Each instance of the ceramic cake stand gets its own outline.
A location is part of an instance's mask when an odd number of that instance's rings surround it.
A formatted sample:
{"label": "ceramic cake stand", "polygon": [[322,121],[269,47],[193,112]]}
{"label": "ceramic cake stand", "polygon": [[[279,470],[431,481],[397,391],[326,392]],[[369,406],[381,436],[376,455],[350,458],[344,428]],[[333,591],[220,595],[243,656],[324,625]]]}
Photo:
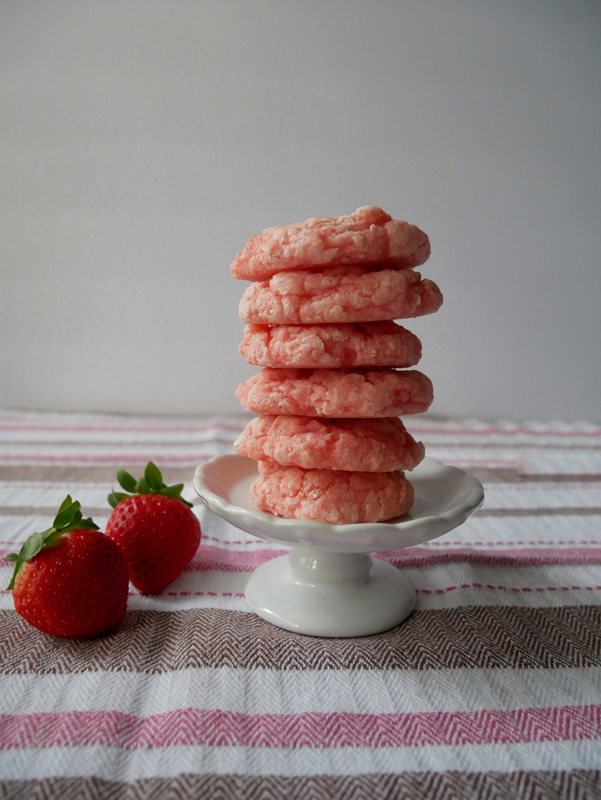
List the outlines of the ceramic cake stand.
{"label": "ceramic cake stand", "polygon": [[257,568],[248,581],[245,596],[250,607],[261,617],[279,627],[303,634],[327,637],[352,637],[377,633],[391,628],[407,617],[415,607],[415,592],[408,580],[397,568],[380,559],[372,560],[371,553],[413,546],[436,538],[459,526],[484,502],[484,491],[479,481],[457,468],[446,466],[428,457],[409,475],[415,490],[415,504],[408,515],[382,523],[335,525],[282,518],[257,510],[251,499],[250,485],[258,475],[256,462],[238,455],[217,456],[196,469],[193,487],[211,511],[236,527],[264,540],[293,548],[289,554],[275,558]]}

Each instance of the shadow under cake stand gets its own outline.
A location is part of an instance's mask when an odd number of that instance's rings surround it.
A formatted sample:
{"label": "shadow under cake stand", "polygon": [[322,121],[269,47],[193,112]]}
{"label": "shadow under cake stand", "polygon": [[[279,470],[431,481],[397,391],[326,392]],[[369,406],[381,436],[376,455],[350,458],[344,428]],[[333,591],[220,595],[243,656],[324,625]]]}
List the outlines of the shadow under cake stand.
{"label": "shadow under cake stand", "polygon": [[293,548],[289,554],[274,558],[256,569],[247,583],[245,594],[248,605],[262,618],[281,628],[303,634],[326,637],[354,637],[382,632],[398,624],[410,614],[415,605],[415,590],[399,569],[380,559],[373,560],[371,553],[414,546],[439,537],[460,525],[483,504],[484,492],[480,481],[457,468],[446,466],[427,456],[409,476],[415,490],[415,502],[409,514],[386,522],[339,525],[283,518],[259,511],[252,502],[250,488],[258,474],[256,461],[237,455],[222,455],[196,468],[193,484],[196,492],[211,511],[236,527],[266,541]]}

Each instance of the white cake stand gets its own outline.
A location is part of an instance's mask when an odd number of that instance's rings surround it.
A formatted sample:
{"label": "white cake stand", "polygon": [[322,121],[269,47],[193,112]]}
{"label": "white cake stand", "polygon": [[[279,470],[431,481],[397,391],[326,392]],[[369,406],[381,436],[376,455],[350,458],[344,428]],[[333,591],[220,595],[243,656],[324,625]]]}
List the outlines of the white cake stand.
{"label": "white cake stand", "polygon": [[211,511],[236,527],[267,541],[293,548],[288,555],[275,558],[256,569],[247,583],[245,595],[248,604],[259,616],[281,628],[308,635],[328,637],[353,637],[377,633],[391,628],[407,617],[415,607],[415,592],[408,580],[397,568],[379,559],[373,561],[371,553],[413,546],[437,538],[460,525],[483,504],[484,492],[480,481],[457,468],[446,466],[428,457],[409,475],[415,490],[415,502],[410,514],[382,523],[335,525],[282,518],[257,510],[251,499],[250,486],[258,474],[256,462],[238,455],[217,456],[197,468],[193,483],[194,489]]}

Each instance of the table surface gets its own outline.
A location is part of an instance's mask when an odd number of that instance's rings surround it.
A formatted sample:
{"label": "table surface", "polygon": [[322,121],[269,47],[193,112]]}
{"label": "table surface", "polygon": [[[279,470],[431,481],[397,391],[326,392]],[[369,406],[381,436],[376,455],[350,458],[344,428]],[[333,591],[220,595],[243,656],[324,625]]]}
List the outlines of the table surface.
{"label": "table surface", "polygon": [[[405,419],[409,429],[426,443],[428,455],[476,475],[485,484],[486,504],[463,527],[424,545],[381,555],[402,569],[417,590],[417,609],[406,622],[385,634],[348,640],[307,638],[272,627],[249,611],[242,592],[252,569],[284,551],[235,529],[197,505],[203,533],[201,547],[187,570],[161,596],[143,597],[131,590],[125,622],[112,633],[93,640],[61,640],[32,629],[14,611],[10,592],[0,594],[0,797],[203,798],[488,798],[600,798],[601,792],[601,426],[587,423],[486,423],[473,420],[443,420],[425,416]],[[0,410],[0,551],[14,552],[31,532],[48,527],[60,502],[70,492],[103,529],[110,512],[106,498],[120,465],[138,477],[150,458],[162,468],[166,482],[191,481],[197,463],[229,451],[247,417],[181,418],[23,412]],[[10,565],[0,567],[2,586],[9,584]]]}

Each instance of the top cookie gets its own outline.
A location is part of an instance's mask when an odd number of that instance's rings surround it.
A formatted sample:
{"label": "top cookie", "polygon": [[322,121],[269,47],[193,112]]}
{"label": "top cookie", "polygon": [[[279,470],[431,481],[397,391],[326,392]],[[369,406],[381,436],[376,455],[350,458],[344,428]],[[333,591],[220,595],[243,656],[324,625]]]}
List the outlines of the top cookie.
{"label": "top cookie", "polygon": [[267,280],[279,272],[299,269],[303,270],[349,264],[358,264],[366,268],[385,266],[389,268],[407,269],[424,264],[430,254],[430,244],[427,235],[416,226],[401,220],[394,220],[380,208],[373,206],[363,206],[353,214],[332,218],[315,218],[283,227],[279,226],[268,228],[250,239],[242,251],[238,253],[230,268],[233,278],[255,281]]}

